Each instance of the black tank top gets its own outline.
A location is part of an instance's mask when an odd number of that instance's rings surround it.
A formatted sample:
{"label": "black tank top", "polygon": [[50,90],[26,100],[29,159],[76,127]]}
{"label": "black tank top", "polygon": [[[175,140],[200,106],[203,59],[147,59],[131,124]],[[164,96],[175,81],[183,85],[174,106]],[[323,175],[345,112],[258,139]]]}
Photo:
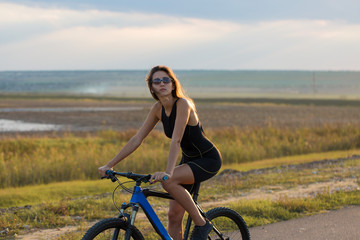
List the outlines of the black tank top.
{"label": "black tank top", "polygon": [[[203,154],[211,150],[214,146],[205,136],[202,128],[200,122],[195,126],[186,125],[183,137],[181,141],[181,148],[184,155],[188,157],[202,157]],[[165,108],[162,106],[161,120],[163,124],[165,134],[168,138],[172,138],[172,136],[175,124],[176,116],[176,107],[177,99],[174,104],[171,111],[169,118],[165,112]]]}

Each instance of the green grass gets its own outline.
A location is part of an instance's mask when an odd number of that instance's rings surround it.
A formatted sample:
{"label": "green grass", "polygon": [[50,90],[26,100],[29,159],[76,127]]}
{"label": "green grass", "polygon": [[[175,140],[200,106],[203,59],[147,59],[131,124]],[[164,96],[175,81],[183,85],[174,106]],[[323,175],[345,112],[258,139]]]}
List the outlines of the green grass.
{"label": "green grass", "polygon": [[63,182],[47,184],[42,184],[33,186],[29,186],[13,188],[0,189],[0,208],[5,208],[17,206],[36,205],[45,202],[52,202],[59,201],[65,199],[71,199],[80,197],[84,196],[88,196],[99,195],[113,190],[113,185],[109,184],[109,182],[104,180],[92,180],[90,181],[79,181]]}
{"label": "green grass", "polygon": [[299,155],[290,156],[284,157],[259,160],[251,162],[247,162],[238,164],[228,164],[222,166],[222,170],[227,169],[232,169],[240,171],[246,171],[255,169],[266,168],[279,167],[284,165],[295,164],[302,164],[311,162],[316,161],[322,159],[331,159],[346,158],[350,157],[354,155],[360,155],[360,149],[351,149],[353,150],[335,151],[324,152],[318,153],[314,153]]}
{"label": "green grass", "polygon": [[[68,225],[78,225],[81,230],[74,233],[77,237],[82,235],[88,228],[86,222],[104,218],[116,216],[116,212],[110,201],[110,197],[105,197],[100,199],[91,198],[78,200],[64,200],[52,203],[45,203],[35,206],[30,209],[20,209],[13,211],[2,213],[0,220],[0,229],[9,228],[10,232],[6,237],[10,238],[15,234],[23,230],[25,225],[29,225],[32,228],[53,228],[62,227]],[[340,209],[343,205],[360,205],[360,191],[354,191],[350,192],[338,192],[331,194],[325,193],[317,195],[315,198],[308,198],[292,199],[284,197],[275,201],[265,200],[253,200],[251,201],[241,200],[226,204],[226,206],[231,208],[238,212],[245,220],[249,227],[252,227],[287,220],[318,213],[327,210]],[[146,219],[139,218],[136,224],[144,234],[153,232],[150,225]],[[157,209],[161,220],[166,224],[166,209]],[[157,201],[153,206],[158,206],[160,205]],[[70,234],[66,236],[70,239]]]}
{"label": "green grass", "polygon": [[260,200],[246,201],[242,200],[231,204],[230,207],[239,212],[250,227],[259,226],[271,223],[288,220],[301,217],[315,214],[327,210],[331,210],[338,209],[346,205],[360,205],[360,191],[353,191],[351,192],[339,192],[331,194],[326,193],[317,195],[315,198],[300,198],[294,199],[285,197],[276,201],[264,200]]}
{"label": "green grass", "polygon": [[[34,186],[12,187],[0,189],[0,208],[5,208],[17,206],[34,205],[47,201],[59,201],[68,198],[75,198],[83,196],[93,196],[102,194],[106,192],[111,192],[114,188],[115,184],[111,184],[108,180],[87,180],[83,181],[75,180],[77,181],[57,182],[53,183],[36,185]],[[266,185],[266,183],[281,184],[307,184],[313,182],[328,180],[334,173],[330,171],[330,173],[326,174],[327,167],[324,170],[319,169],[317,175],[311,174],[312,169],[303,170],[300,172],[294,171],[289,173],[285,172],[281,176],[277,176],[270,173],[265,175],[244,177],[245,181],[235,181],[232,185],[219,183],[219,186],[209,186],[217,191],[225,186],[223,190],[228,192],[232,188],[239,189],[254,188],[260,186]],[[349,151],[341,151],[321,153],[271,159],[255,161],[251,163],[244,163],[227,165],[223,166],[221,171],[225,169],[231,169],[241,171],[256,169],[277,167],[286,165],[295,164],[306,163],[324,159],[346,158],[355,154],[360,154],[360,150],[353,150]],[[355,163],[352,165],[360,165],[359,160],[350,160],[345,163],[351,166],[351,162]],[[305,174],[312,177],[306,180],[298,177]],[[323,170],[325,174],[320,174]],[[214,193],[210,192],[210,196]],[[348,177],[344,175],[341,177]],[[349,172],[348,175],[353,173]]]}

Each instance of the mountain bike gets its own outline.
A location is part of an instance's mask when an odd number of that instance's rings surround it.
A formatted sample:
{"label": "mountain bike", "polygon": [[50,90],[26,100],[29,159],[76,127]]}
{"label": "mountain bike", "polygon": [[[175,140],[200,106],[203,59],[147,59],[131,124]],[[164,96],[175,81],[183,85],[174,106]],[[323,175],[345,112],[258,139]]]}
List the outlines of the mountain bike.
{"label": "mountain bike", "polygon": [[[110,179],[114,182],[120,183],[115,189],[113,193],[113,200],[116,207],[114,196],[115,190],[120,186],[133,194],[129,203],[123,203],[120,209],[117,207],[121,214],[116,218],[110,218],[102,220],[97,223],[88,230],[81,240],[104,239],[126,239],[141,240],[145,238],[135,225],[136,215],[141,207],[155,231],[164,240],[168,240],[172,239],[158,217],[147,199],[149,197],[155,197],[167,199],[173,199],[169,193],[152,190],[148,188],[141,188],[141,184],[149,182],[151,175],[136,174],[131,172],[126,173],[122,172],[117,172],[108,170],[106,178]],[[208,219],[214,226],[207,239],[215,240],[250,240],[250,234],[247,225],[241,216],[235,211],[231,209],[223,207],[217,207],[206,212],[201,208],[197,201],[199,193],[200,184],[195,184],[195,189],[192,196],[196,205],[203,217]],[[132,190],[124,186],[122,182],[118,179],[116,175],[125,177],[136,182]],[[184,240],[188,239],[192,223],[190,216],[188,217],[184,232]],[[127,208],[131,208],[131,214],[125,212]]]}

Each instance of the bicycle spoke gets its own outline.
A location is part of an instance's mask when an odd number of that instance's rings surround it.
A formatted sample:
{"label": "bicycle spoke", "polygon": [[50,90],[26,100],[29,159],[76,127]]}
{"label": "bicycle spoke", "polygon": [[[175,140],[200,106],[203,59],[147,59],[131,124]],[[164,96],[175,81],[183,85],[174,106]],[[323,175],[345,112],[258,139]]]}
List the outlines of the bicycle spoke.
{"label": "bicycle spoke", "polygon": [[239,214],[233,210],[228,208],[219,207],[211,210],[207,212],[207,216],[210,220],[214,226],[214,228],[208,236],[208,239],[213,240],[250,240],[249,232],[245,222]]}
{"label": "bicycle spoke", "polygon": [[122,230],[118,231],[120,229],[111,228],[102,232],[93,239],[100,240],[109,240],[124,239],[125,231]]}
{"label": "bicycle spoke", "polygon": [[209,234],[209,238],[212,240],[219,239],[242,239],[242,237],[241,233],[237,224],[227,217],[218,217],[214,219],[213,218],[212,222],[215,227],[216,227],[220,234],[220,237],[214,230]]}
{"label": "bicycle spoke", "polygon": [[125,239],[140,240],[144,240],[143,236],[141,234],[137,228],[133,227],[131,233],[129,231],[130,237],[126,238],[125,236],[127,231],[129,227],[125,221],[119,218],[111,218],[109,219],[105,219],[99,222],[89,229],[88,232],[84,235],[83,240],[94,240],[92,239],[101,240],[115,240],[119,239],[123,240]]}

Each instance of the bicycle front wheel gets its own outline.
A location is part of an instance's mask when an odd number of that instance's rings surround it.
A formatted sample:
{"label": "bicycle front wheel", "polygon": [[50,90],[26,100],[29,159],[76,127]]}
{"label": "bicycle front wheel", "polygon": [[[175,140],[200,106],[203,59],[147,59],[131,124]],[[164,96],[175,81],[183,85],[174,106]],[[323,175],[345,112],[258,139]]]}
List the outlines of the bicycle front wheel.
{"label": "bicycle front wheel", "polygon": [[235,211],[231,209],[227,208],[219,207],[220,208],[215,208],[211,210],[206,213],[207,218],[209,219],[214,226],[214,228],[208,236],[209,239],[214,240],[218,240],[222,239],[227,240],[250,240],[250,234],[247,226],[245,222],[241,216]]}
{"label": "bicycle front wheel", "polygon": [[127,222],[123,219],[119,218],[111,218],[109,219],[105,219],[97,223],[88,230],[83,237],[82,240],[108,240],[113,239],[111,240],[120,239],[125,239],[126,232],[131,232],[130,234],[130,238],[127,239],[138,240],[144,240],[144,239],[141,233],[137,228],[133,226],[129,226]]}

